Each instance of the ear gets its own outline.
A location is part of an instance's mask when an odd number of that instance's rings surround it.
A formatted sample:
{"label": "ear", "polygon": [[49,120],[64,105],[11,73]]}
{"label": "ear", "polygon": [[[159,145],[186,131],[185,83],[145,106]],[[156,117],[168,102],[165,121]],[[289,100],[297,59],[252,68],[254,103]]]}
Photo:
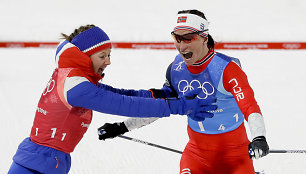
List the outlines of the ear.
{"label": "ear", "polygon": [[203,41],[203,45],[207,45],[208,41],[208,38],[204,38]]}

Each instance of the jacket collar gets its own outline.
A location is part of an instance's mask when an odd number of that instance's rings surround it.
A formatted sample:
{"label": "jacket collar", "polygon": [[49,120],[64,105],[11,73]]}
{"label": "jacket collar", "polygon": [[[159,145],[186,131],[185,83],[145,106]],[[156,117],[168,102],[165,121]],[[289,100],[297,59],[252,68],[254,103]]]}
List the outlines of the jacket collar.
{"label": "jacket collar", "polygon": [[83,72],[88,80],[95,84],[100,80],[103,78],[95,72],[94,71],[92,66],[92,62],[89,56],[84,53],[81,51],[74,45],[66,40],[65,40],[58,45],[56,52],[56,57],[57,67],[60,68],[75,68]]}

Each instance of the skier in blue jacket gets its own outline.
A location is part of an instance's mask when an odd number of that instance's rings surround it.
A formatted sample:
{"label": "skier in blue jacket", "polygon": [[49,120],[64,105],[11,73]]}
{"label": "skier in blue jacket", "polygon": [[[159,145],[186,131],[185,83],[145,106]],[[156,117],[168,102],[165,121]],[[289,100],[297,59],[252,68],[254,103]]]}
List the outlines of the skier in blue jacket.
{"label": "skier in blue jacket", "polygon": [[[166,98],[170,96],[176,96],[181,97],[191,91],[201,88],[201,92],[197,97],[204,100],[217,97],[218,110],[214,111],[214,117],[202,121],[198,121],[188,116],[188,129],[189,141],[182,155],[180,165],[180,173],[183,174],[246,174],[255,174],[252,159],[257,159],[266,156],[269,152],[269,148],[266,138],[266,133],[263,115],[255,99],[254,93],[248,82],[247,76],[241,68],[239,60],[215,51],[213,38],[209,33],[209,26],[204,13],[197,10],[183,10],[178,12],[176,23],[171,34],[174,39],[174,43],[179,54],[175,58],[168,68],[166,75],[166,82],[162,89],[152,89],[153,93],[156,98]],[[151,123],[158,118],[130,118],[120,123],[107,123],[99,128],[99,139],[104,140],[108,138],[112,138]],[[249,141],[244,124],[244,120],[248,123],[250,130],[252,141]]]}

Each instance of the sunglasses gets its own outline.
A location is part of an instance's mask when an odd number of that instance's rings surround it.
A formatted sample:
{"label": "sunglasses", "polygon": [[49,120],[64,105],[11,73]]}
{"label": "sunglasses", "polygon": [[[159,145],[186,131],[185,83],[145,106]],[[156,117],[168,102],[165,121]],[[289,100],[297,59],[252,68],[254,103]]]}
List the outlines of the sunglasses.
{"label": "sunglasses", "polygon": [[191,43],[193,41],[198,39],[199,38],[199,34],[203,32],[204,31],[199,31],[191,33],[189,33],[182,35],[178,35],[173,32],[175,31],[172,31],[171,34],[174,39],[175,40],[179,43],[181,43],[181,41],[185,42],[186,43]]}

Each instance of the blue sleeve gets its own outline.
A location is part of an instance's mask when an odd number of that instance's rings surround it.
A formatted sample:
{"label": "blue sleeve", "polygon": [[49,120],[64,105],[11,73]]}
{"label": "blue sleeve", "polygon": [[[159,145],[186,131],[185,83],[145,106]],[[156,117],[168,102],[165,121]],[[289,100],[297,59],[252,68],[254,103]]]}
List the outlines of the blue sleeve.
{"label": "blue sleeve", "polygon": [[138,90],[126,89],[122,89],[114,88],[110,86],[105,84],[99,83],[98,87],[100,88],[104,88],[105,90],[109,91],[123,95],[130,96],[135,96],[139,97],[152,98],[152,93],[150,91],[146,90]]}
{"label": "blue sleeve", "polygon": [[140,97],[123,95],[99,87],[87,81],[79,84],[74,87],[67,92],[67,100],[69,104],[75,107],[81,107],[93,110],[104,113],[132,117],[163,117],[170,116],[170,110],[167,101],[162,99],[157,99]]}

